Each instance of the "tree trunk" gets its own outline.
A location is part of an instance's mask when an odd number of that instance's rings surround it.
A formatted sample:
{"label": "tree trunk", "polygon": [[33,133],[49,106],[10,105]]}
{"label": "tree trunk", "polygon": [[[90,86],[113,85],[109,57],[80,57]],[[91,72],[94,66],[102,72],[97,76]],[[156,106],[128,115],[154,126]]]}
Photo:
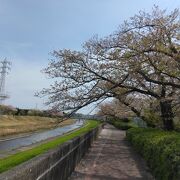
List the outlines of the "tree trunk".
{"label": "tree trunk", "polygon": [[172,104],[170,100],[164,100],[166,101],[161,101],[160,103],[161,111],[161,115],[163,123],[164,129],[169,131],[174,129],[173,120],[173,116],[174,118],[172,108]]}

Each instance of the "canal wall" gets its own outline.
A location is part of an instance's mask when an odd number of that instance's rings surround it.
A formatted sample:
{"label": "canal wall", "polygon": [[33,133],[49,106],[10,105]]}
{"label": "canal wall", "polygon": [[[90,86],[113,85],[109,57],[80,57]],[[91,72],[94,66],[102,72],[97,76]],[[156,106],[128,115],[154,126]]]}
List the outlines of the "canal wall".
{"label": "canal wall", "polygon": [[100,127],[98,127],[83,135],[79,137],[77,137],[61,145],[55,149],[49,151],[30,160],[26,162],[21,164],[10,170],[1,174],[0,175],[0,180],[66,180],[70,175],[73,171],[75,167],[88,150],[90,147],[92,143],[96,138],[100,129]]}

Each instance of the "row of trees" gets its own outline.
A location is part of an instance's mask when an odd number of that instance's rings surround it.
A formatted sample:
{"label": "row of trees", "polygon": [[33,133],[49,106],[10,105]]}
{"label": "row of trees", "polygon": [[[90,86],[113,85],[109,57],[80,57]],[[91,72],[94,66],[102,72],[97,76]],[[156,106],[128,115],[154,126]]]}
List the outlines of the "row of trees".
{"label": "row of trees", "polygon": [[128,107],[116,99],[114,99],[111,101],[100,104],[99,107],[97,114],[109,120],[121,120],[129,118],[129,119],[133,119],[137,115],[131,110],[131,107],[135,107],[136,107],[136,109],[141,115],[141,119],[143,119],[146,124],[151,127],[162,127],[162,125],[159,108],[158,106],[159,105],[154,102],[150,102],[145,99],[141,99],[131,98],[133,99],[128,99],[128,103],[132,105]]}
{"label": "row of trees", "polygon": [[149,101],[158,103],[164,129],[169,130],[174,129],[173,122],[173,108],[179,108],[180,98],[180,48],[179,44],[180,36],[180,31],[179,10],[177,9],[168,14],[167,12],[156,7],[154,7],[151,13],[141,12],[123,23],[114,33],[104,38],[99,38],[96,36],[84,43],[81,51],[75,51],[67,49],[54,51],[52,60],[47,68],[42,71],[50,77],[56,79],[55,83],[49,88],[44,89],[38,94],[41,96],[48,95],[50,100],[46,103],[50,105],[55,109],[63,111],[67,110],[76,111],[89,104],[107,99],[113,97],[132,110],[137,116],[142,117],[141,112],[131,103],[129,103],[129,99],[145,99]]}
{"label": "row of trees", "polygon": [[64,115],[63,113],[59,112],[58,113],[50,110],[45,110],[29,109],[24,109],[12,107],[13,106],[0,105],[0,115],[7,115],[22,116],[34,116],[49,117],[63,117]]}

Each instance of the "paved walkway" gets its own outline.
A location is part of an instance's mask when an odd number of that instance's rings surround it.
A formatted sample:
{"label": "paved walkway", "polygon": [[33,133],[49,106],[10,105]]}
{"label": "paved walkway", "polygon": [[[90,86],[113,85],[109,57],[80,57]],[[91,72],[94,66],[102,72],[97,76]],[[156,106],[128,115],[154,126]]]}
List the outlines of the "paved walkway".
{"label": "paved walkway", "polygon": [[139,155],[133,151],[132,147],[128,143],[125,139],[125,132],[116,129],[109,125],[107,125],[101,132],[97,141],[95,141],[90,150],[88,154],[84,157],[80,163],[76,168],[75,171],[69,179],[72,180],[117,180],[121,179],[126,180],[151,180],[153,179],[146,166],[145,163]]}

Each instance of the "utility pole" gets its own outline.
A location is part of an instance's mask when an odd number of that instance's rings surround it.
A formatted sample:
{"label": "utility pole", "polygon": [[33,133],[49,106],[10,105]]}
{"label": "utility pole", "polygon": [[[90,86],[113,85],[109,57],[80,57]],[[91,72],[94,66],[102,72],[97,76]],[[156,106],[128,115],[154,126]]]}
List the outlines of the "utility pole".
{"label": "utility pole", "polygon": [[7,61],[6,57],[3,61],[0,61],[0,104],[3,104],[3,101],[8,98],[10,97],[6,94],[5,89],[5,82],[6,76],[11,68],[10,69],[11,63],[12,62]]}

